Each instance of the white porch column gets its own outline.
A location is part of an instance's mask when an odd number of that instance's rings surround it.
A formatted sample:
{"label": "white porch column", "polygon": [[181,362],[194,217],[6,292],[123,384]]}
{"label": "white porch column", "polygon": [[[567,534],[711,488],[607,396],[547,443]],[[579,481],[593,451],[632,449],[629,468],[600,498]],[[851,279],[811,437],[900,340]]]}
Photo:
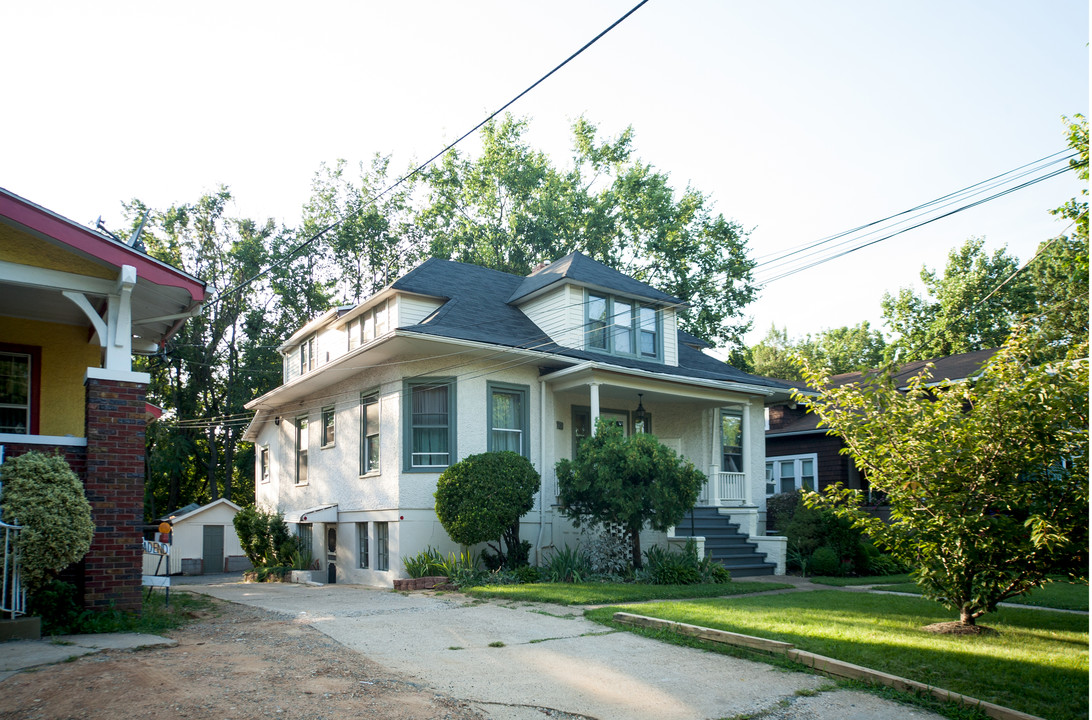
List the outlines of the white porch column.
{"label": "white porch column", "polygon": [[115,292],[108,297],[107,319],[108,323],[108,336],[105,348],[105,368],[111,370],[130,371],[132,366],[132,333],[131,310],[131,294],[136,282],[136,268],[125,264],[121,269]]}
{"label": "white porch column", "polygon": [[589,382],[590,394],[590,409],[591,435],[594,436],[596,432],[596,425],[600,415],[599,386],[599,382]]}
{"label": "white porch column", "polygon": [[752,453],[751,446],[753,440],[750,436],[753,430],[751,421],[752,413],[751,401],[747,401],[742,408],[742,432],[743,436],[742,449],[742,458],[744,473],[745,505],[754,505],[754,470],[751,466]]}

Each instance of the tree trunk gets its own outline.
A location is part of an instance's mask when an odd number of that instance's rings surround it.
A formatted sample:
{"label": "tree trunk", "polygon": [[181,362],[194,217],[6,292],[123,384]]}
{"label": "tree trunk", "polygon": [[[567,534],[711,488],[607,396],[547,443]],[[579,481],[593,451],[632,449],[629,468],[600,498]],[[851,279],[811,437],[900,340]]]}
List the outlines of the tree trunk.
{"label": "tree trunk", "polygon": [[635,529],[631,528],[628,531],[631,543],[631,558],[634,569],[640,569],[643,567],[640,543],[639,528]]}
{"label": "tree trunk", "polygon": [[960,608],[960,624],[968,626],[975,626],[977,615],[965,606]]}

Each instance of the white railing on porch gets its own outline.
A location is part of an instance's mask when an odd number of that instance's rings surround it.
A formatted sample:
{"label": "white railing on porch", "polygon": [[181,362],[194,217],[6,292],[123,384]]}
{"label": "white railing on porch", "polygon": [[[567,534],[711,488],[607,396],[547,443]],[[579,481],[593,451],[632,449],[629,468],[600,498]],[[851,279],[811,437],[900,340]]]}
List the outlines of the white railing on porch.
{"label": "white railing on porch", "polygon": [[699,502],[705,506],[715,507],[736,506],[744,504],[746,500],[746,473],[724,472],[711,470],[707,481],[703,487]]}
{"label": "white railing on porch", "polygon": [[22,584],[19,569],[19,560],[16,544],[19,532],[22,528],[18,526],[0,522],[0,532],[3,544],[3,568],[2,591],[0,595],[0,613],[7,615],[11,620],[26,614],[26,591]]}

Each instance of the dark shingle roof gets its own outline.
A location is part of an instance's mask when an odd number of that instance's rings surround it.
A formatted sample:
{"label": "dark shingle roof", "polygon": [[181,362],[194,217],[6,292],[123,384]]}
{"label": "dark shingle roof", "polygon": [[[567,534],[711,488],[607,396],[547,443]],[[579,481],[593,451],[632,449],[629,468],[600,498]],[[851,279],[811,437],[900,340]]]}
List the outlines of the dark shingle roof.
{"label": "dark shingle roof", "polygon": [[[516,348],[526,348],[579,360],[602,362],[637,370],[702,379],[743,383],[778,389],[787,387],[779,381],[747,374],[680,342],[678,348],[679,365],[675,366],[634,358],[627,358],[558,346],[520,310],[507,301],[524,282],[525,278],[473,265],[432,258],[391,284],[392,289],[446,299],[444,304],[420,323],[399,329],[427,335],[472,341]],[[682,334],[692,341],[696,339],[688,334]]]}
{"label": "dark shingle roof", "polygon": [[520,299],[554,284],[567,281],[599,287],[628,295],[663,303],[680,304],[680,300],[619,272],[576,251],[575,251],[521,279],[520,284],[507,301],[516,304]]}
{"label": "dark shingle roof", "polygon": [[[928,360],[914,361],[900,366],[892,376],[897,387],[905,387],[910,380],[932,363],[933,367],[929,374],[932,382],[950,381],[955,382],[974,377],[980,373],[993,355],[997,352],[997,348],[993,348]],[[818,417],[810,413],[790,424],[767,432],[769,436],[818,430],[819,421]],[[875,373],[875,371],[861,371],[831,376],[831,385],[836,387],[858,382]],[[806,392],[811,390],[805,383],[796,381],[782,381],[786,384]]]}

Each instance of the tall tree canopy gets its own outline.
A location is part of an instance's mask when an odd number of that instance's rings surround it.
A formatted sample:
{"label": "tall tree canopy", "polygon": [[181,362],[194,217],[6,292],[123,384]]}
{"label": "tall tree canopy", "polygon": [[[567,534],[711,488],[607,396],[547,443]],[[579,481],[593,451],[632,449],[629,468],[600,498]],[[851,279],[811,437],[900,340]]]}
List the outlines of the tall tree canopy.
{"label": "tall tree canopy", "polygon": [[677,192],[665,174],[635,157],[632,128],[612,139],[600,140],[596,126],[582,118],[573,125],[573,160],[567,168],[558,168],[543,153],[533,150],[524,139],[528,122],[507,115],[502,121],[488,123],[481,132],[482,150],[474,159],[454,151],[425,174],[426,201],[416,220],[429,245],[427,254],[477,264],[516,274],[529,274],[538,263],[552,260],[576,250],[689,303],[680,313],[684,330],[717,344],[739,344],[750,323],[740,313],[757,293],[750,273],[754,263],[746,255],[746,233],[740,225],[713,211],[710,197],[691,187]]}
{"label": "tall tree canopy", "polygon": [[922,360],[996,347],[1003,343],[1014,323],[1032,311],[1035,305],[1034,286],[1026,274],[1015,274],[1019,267],[1018,260],[1001,248],[991,254],[985,251],[983,238],[970,238],[960,247],[951,251],[943,275],[924,267],[920,273],[926,291],[922,296],[905,287],[895,295],[885,294],[882,303],[884,319],[897,337],[894,343],[900,361]]}
{"label": "tall tree canopy", "polygon": [[[146,512],[150,519],[193,501],[204,502],[224,497],[246,504],[253,496],[253,447],[239,441],[247,418],[243,404],[277,385],[281,378],[281,364],[274,350],[286,336],[328,303],[323,287],[311,282],[310,258],[306,256],[247,283],[295,244],[295,238],[269,221],[264,224],[228,216],[231,193],[223,187],[190,203],[151,212],[142,237],[150,254],[207,281],[210,298],[198,315],[184,322],[159,356],[142,360],[139,366],[151,374],[150,400],[168,410],[164,422],[154,423],[148,431],[148,468]],[[134,222],[148,209],[137,200],[125,207]]]}
{"label": "tall tree canopy", "polygon": [[833,374],[838,374],[875,368],[882,364],[885,356],[886,343],[882,333],[871,328],[869,322],[865,321],[855,326],[846,326],[825,330],[813,336],[809,335],[795,341],[789,338],[787,330],[773,326],[762,341],[748,349],[744,369],[758,375],[786,380],[803,380],[802,363],[805,359],[815,365],[825,367]]}

